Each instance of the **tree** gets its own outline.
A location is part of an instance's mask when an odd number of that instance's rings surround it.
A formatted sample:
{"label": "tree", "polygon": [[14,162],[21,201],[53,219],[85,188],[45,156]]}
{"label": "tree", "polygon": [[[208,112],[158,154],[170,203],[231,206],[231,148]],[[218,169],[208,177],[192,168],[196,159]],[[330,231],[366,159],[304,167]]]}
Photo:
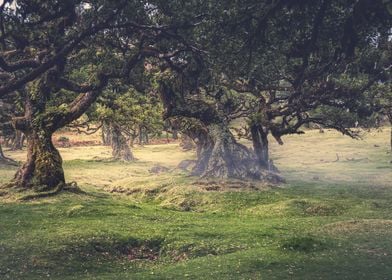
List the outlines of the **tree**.
{"label": "tree", "polygon": [[[166,80],[161,82],[160,89],[161,98],[165,107],[164,118],[176,118],[181,120],[181,132],[190,137],[196,143],[197,149],[197,160],[196,165],[193,170],[193,174],[203,177],[231,178],[259,180],[262,179],[277,182],[282,180],[278,175],[263,171],[257,163],[256,155],[245,146],[237,142],[229,128],[229,124],[232,116],[235,113],[228,97],[227,103],[222,101],[225,94],[221,91],[213,94],[204,89],[197,94],[188,96]],[[218,97],[220,102],[214,102]]]}
{"label": "tree", "polygon": [[[15,6],[9,6],[11,1],[6,1],[1,5],[2,15],[2,34],[0,38],[1,47],[0,62],[2,83],[0,90],[0,98],[24,86],[27,87],[22,97],[24,105],[24,116],[13,118],[13,126],[26,135],[28,155],[26,163],[18,170],[12,185],[24,188],[34,188],[41,191],[61,189],[65,183],[61,156],[53,144],[51,138],[54,132],[79,118],[96,100],[110,80],[127,77],[137,65],[142,64],[144,57],[158,57],[162,59],[168,59],[182,52],[189,50],[179,33],[183,29],[191,28],[193,25],[189,18],[183,23],[171,18],[165,18],[161,9],[159,21],[154,15],[153,10],[159,10],[159,4],[151,6],[141,1],[27,1],[19,0]],[[89,69],[88,79],[73,76],[79,71]],[[164,48],[160,49],[157,43],[163,41]]]}
{"label": "tree", "polygon": [[[233,177],[252,177],[262,169],[271,169],[268,153],[268,135],[271,134],[282,145],[282,136],[293,133],[301,133],[300,127],[309,123],[315,123],[338,130],[355,138],[357,134],[343,123],[325,114],[315,116],[310,113],[320,106],[330,106],[343,113],[346,109],[364,116],[372,113],[372,108],[366,102],[370,89],[380,81],[385,81],[389,66],[388,61],[376,47],[381,39],[381,35],[390,25],[390,16],[383,1],[321,1],[250,1],[244,4],[224,2],[211,12],[214,19],[199,32],[201,43],[208,52],[205,62],[191,61],[173,68],[177,73],[177,85],[164,84],[161,90],[167,116],[189,118],[197,122],[192,133],[198,139],[204,135],[202,143],[208,143],[203,150],[208,151],[203,165],[202,157],[198,157],[198,162],[207,172],[200,172],[204,176]],[[253,142],[255,154],[238,147],[228,129],[229,121],[237,113],[248,118],[249,132]],[[239,95],[253,95],[253,105],[245,109],[242,103],[237,104],[235,94],[227,95],[232,89]],[[248,158],[250,165],[240,158]],[[246,173],[238,170],[248,170],[252,175]],[[214,127],[210,124],[221,124]],[[184,90],[184,76],[186,81]]]}
{"label": "tree", "polygon": [[161,133],[163,128],[162,117],[162,109],[157,99],[154,95],[146,93],[139,93],[136,89],[122,86],[117,86],[115,95],[110,93],[104,94],[98,102],[97,113],[97,117],[107,128],[106,134],[110,137],[110,142],[113,152],[113,158],[128,161],[135,160],[128,144],[132,147],[136,138],[139,137],[139,144],[143,145],[143,138],[150,133],[157,134]]}
{"label": "tree", "polygon": [[[268,152],[268,135],[270,134],[282,145],[282,136],[293,133],[303,133],[300,129],[304,124],[317,123],[323,126],[333,128],[353,137],[358,136],[347,125],[334,117],[337,111],[341,115],[348,110],[363,118],[370,116],[374,110],[371,105],[368,96],[373,87],[388,80],[387,76],[391,55],[386,53],[381,43],[388,44],[385,39],[390,31],[391,18],[385,3],[381,1],[302,1],[297,2],[277,1],[271,4],[259,2],[265,9],[255,9],[256,3],[239,6],[233,5],[229,10],[231,18],[212,32],[212,36],[217,37],[210,51],[214,53],[215,68],[214,72],[221,75],[214,80],[228,88],[236,90],[240,94],[252,94],[258,101],[253,111],[248,111],[248,135],[252,140],[254,149],[260,165],[264,168],[270,168]],[[310,114],[320,106],[333,108],[333,114]],[[231,42],[226,45],[220,42]]]}
{"label": "tree", "polygon": [[[13,130],[10,124],[11,112],[11,108],[12,108],[11,104],[8,103],[1,100],[0,101],[0,136],[2,136],[5,140],[5,136],[13,132]],[[16,162],[11,159],[6,157],[3,152],[1,140],[0,142],[0,164],[15,165],[17,165]]]}

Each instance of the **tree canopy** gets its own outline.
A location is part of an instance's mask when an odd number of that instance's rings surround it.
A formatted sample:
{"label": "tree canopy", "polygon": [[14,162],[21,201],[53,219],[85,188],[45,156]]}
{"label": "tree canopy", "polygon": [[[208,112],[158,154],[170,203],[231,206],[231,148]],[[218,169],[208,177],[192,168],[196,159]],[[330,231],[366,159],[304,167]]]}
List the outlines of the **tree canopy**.
{"label": "tree canopy", "polygon": [[[376,111],[390,116],[391,30],[391,4],[382,0],[355,0],[247,1],[243,2],[222,0],[210,1],[117,1],[113,0],[81,1],[4,0],[0,7],[0,98],[4,100],[17,92],[23,109],[22,113],[11,117],[14,128],[26,135],[28,150],[27,161],[18,171],[12,184],[19,187],[52,190],[64,187],[65,181],[61,157],[51,140],[54,132],[77,120],[95,103],[100,120],[109,123],[116,136],[112,138],[114,158],[134,159],[123,134],[136,129],[154,130],[160,124],[158,116],[162,105],[164,120],[177,119],[182,132],[197,143],[197,162],[193,173],[198,176],[281,180],[268,156],[268,135],[271,134],[281,145],[283,135],[300,132],[303,125],[313,123],[338,130],[353,137],[357,136],[342,119],[332,117],[347,112],[354,113],[360,118],[369,118]],[[239,143],[230,127],[233,120],[244,120],[246,136],[252,140],[253,150]],[[157,104],[157,92],[163,105]]]}

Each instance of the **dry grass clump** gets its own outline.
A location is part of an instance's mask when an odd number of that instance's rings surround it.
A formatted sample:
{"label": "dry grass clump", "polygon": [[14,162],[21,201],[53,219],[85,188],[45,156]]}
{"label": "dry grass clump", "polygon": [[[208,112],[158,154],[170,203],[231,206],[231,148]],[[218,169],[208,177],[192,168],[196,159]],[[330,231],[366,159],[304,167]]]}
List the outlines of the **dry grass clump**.
{"label": "dry grass clump", "polygon": [[335,235],[356,235],[360,234],[365,235],[370,235],[375,238],[379,235],[383,235],[385,234],[392,235],[392,220],[386,219],[360,219],[356,220],[350,220],[337,222],[325,225],[322,230],[330,234]]}

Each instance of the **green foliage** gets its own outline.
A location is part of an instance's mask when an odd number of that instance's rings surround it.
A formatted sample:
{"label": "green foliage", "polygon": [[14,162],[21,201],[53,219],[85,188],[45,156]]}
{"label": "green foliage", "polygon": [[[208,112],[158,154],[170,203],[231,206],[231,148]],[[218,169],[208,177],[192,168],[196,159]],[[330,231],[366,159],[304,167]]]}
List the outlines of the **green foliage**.
{"label": "green foliage", "polygon": [[103,97],[101,102],[97,106],[96,113],[99,120],[109,123],[113,122],[121,126],[126,133],[136,134],[141,126],[148,133],[154,135],[159,135],[163,129],[163,123],[162,116],[163,110],[162,106],[153,94],[141,93],[132,88],[128,88],[126,91],[117,93],[117,96],[113,96],[109,93]]}

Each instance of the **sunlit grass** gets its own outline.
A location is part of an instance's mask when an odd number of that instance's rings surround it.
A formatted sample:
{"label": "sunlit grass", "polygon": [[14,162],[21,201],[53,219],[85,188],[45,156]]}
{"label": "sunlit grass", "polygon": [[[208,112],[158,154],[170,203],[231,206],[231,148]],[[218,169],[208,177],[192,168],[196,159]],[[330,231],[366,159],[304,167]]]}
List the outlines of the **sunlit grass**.
{"label": "sunlit grass", "polygon": [[[112,162],[110,147],[97,146],[61,148],[67,181],[76,181],[88,195],[63,193],[56,197],[29,202],[18,202],[6,196],[0,197],[0,279],[246,279],[390,279],[392,274],[392,171],[391,156],[388,152],[389,132],[386,128],[383,132],[370,132],[359,142],[332,132],[307,131],[305,135],[287,136],[284,146],[276,145],[271,138],[272,158],[287,179],[287,184],[277,187],[261,186],[257,191],[248,189],[242,192],[228,188],[212,190],[176,167],[181,160],[194,158],[194,152],[183,152],[176,144],[136,147],[133,152],[139,161],[130,163]],[[15,168],[1,166],[0,171],[0,182],[5,182],[12,178]],[[169,171],[158,174],[151,174],[148,169],[158,164],[168,167]],[[25,152],[5,152],[14,159],[23,160]],[[225,186],[229,182],[214,182]]]}

